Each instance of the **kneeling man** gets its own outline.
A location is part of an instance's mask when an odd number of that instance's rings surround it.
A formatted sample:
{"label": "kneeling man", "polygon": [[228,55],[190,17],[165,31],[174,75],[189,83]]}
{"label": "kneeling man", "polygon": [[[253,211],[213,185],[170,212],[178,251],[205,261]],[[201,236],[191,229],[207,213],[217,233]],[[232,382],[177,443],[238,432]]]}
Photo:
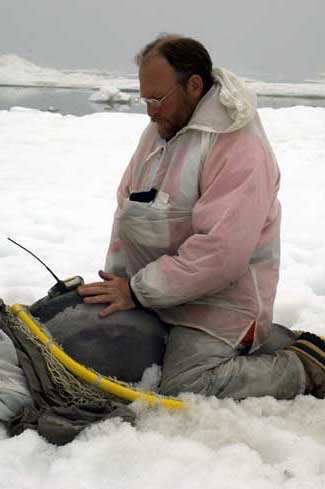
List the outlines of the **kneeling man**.
{"label": "kneeling man", "polygon": [[280,206],[277,196],[280,180],[279,169],[257,113],[255,98],[233,74],[223,69],[213,69],[209,53],[199,41],[178,36],[163,36],[147,45],[137,57],[141,95],[151,119],[125,172],[118,190],[118,202],[105,271],[100,273],[102,281],[80,287],[79,292],[87,304],[104,304],[101,313],[103,317],[122,310],[131,312],[136,307],[152,310],[171,327],[162,373],[161,392],[170,396],[186,391],[207,395],[239,399],[251,396],[271,395],[279,399],[289,399],[299,394],[309,393],[321,398],[325,396],[324,342],[316,336],[306,333],[299,336],[285,328],[272,324],[272,312],[278,279],[280,251]]}

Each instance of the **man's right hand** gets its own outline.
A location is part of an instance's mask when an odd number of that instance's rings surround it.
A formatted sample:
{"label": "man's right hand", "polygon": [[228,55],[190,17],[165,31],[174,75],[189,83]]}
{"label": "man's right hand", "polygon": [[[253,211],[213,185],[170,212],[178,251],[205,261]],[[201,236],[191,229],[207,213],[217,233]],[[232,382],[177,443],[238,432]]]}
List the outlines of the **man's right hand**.
{"label": "man's right hand", "polygon": [[101,271],[99,271],[99,275],[103,280],[100,282],[91,283],[80,286],[77,290],[80,296],[82,296],[85,304],[107,304],[99,313],[99,317],[106,317],[111,314],[118,311],[136,308],[132,298],[129,286],[128,279],[116,276],[112,274]]}

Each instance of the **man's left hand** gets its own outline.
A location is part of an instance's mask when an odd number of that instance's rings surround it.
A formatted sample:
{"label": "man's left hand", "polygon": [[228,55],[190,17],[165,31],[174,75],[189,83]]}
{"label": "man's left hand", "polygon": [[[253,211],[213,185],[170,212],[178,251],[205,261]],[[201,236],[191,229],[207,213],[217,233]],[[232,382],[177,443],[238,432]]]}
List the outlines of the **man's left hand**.
{"label": "man's left hand", "polygon": [[106,307],[98,313],[101,317],[105,317],[117,311],[133,309],[135,305],[132,299],[128,281],[128,279],[116,276],[112,274],[101,271],[100,270],[99,275],[103,280],[102,282],[97,282],[91,283],[78,287],[78,294],[83,297],[83,301],[88,304],[107,304],[107,307]]}

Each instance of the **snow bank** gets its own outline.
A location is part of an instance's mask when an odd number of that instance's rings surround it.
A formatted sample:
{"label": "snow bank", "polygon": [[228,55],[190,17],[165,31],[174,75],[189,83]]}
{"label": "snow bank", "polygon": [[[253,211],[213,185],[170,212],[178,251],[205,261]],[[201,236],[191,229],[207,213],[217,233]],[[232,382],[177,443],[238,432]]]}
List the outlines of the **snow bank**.
{"label": "snow bank", "polygon": [[44,67],[40,67],[33,63],[14,54],[0,55],[0,85],[11,86],[49,87],[62,88],[80,88],[99,89],[111,86],[122,89],[128,89],[137,88],[138,83],[131,78],[117,77],[111,73],[98,70],[60,70]]}
{"label": "snow bank", "polygon": [[89,98],[90,101],[98,103],[107,103],[114,104],[118,103],[123,104],[129,104],[132,102],[132,98],[130,94],[123,93],[114,87],[105,87],[107,88],[102,88],[92,94]]}
{"label": "snow bank", "polygon": [[256,93],[261,96],[284,97],[307,98],[325,98],[325,83],[276,83],[256,81],[249,82],[249,84]]}
{"label": "snow bank", "polygon": [[[290,401],[277,401],[269,397],[238,402],[188,396],[191,407],[183,412],[152,410],[134,404],[139,415],[136,428],[113,420],[93,425],[67,446],[58,448],[49,445],[34,432],[28,431],[15,438],[7,439],[4,429],[0,429],[0,489],[103,489],[111,488],[250,489],[323,489],[325,485],[325,401],[306,396]],[[105,113],[81,117],[67,116],[17,108],[10,111],[0,111],[0,294],[8,304],[17,301],[28,303],[42,296],[53,283],[52,278],[33,258],[4,239],[9,235],[31,248],[62,278],[79,272],[88,280],[96,279],[96,270],[103,266],[115,204],[116,186],[147,122],[147,116]],[[281,199],[283,206],[281,279],[275,307],[275,320],[296,328],[303,328],[325,335],[325,208],[324,203],[325,173],[325,109],[297,107],[286,109],[261,109],[260,114],[279,161],[282,173]],[[147,377],[155,377],[158,372],[149,372]]]}

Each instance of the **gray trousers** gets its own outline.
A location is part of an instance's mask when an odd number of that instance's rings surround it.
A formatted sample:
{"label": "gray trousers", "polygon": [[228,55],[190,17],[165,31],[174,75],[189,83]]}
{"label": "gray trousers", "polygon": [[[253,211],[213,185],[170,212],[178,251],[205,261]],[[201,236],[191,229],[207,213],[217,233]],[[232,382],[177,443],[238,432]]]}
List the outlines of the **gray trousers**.
{"label": "gray trousers", "polygon": [[26,381],[25,375],[19,365],[14,345],[9,337],[0,329],[0,421],[4,422],[7,421],[18,412],[21,407],[32,404],[32,399]]}
{"label": "gray trousers", "polygon": [[267,342],[258,350],[251,354],[243,354],[242,349],[232,347],[223,341],[213,337],[204,332],[190,328],[178,326],[172,328],[169,337],[163,365],[162,378],[160,392],[165,395],[174,396],[182,392],[191,392],[207,396],[215,396],[219,398],[230,397],[236,399],[243,399],[249,397],[259,397],[269,395],[279,399],[293,399],[296,395],[304,393],[306,380],[305,373],[302,363],[294,352],[284,350],[295,341],[296,335],[288,329],[279,325],[272,325],[271,334]]}
{"label": "gray trousers", "polygon": [[[290,399],[305,391],[305,373],[301,362],[295,354],[284,349],[295,341],[296,335],[285,327],[273,325],[271,337],[258,351],[251,355],[243,355],[241,349],[234,349],[224,342],[210,336],[203,332],[185,327],[176,326],[171,329],[164,360],[160,393],[174,396],[182,392],[192,392],[208,396],[216,396],[220,398],[229,397],[240,399],[252,396],[257,397],[270,395],[278,399]],[[6,334],[0,330],[0,421],[7,421],[18,412],[21,407],[32,404],[32,400],[23,371],[19,366],[14,346]],[[130,316],[135,320],[135,315],[130,310]]]}

